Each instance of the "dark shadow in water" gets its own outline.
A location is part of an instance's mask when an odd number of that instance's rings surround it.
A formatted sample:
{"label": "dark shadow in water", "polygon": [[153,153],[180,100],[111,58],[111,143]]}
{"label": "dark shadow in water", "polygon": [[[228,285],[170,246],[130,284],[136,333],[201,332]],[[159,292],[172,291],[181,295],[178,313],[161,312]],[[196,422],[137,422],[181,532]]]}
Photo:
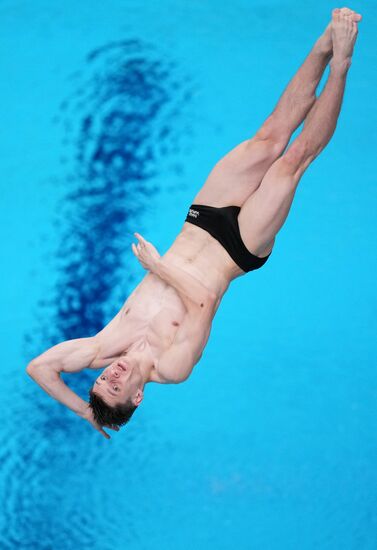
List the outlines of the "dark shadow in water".
{"label": "dark shadow in water", "polygon": [[[153,178],[160,173],[160,160],[180,155],[182,138],[190,129],[183,116],[191,98],[192,86],[174,62],[159,57],[154,48],[136,39],[106,45],[90,53],[82,70],[71,77],[73,92],[62,104],[55,122],[62,125],[64,135],[62,168],[65,173],[63,199],[59,204],[54,230],[59,234],[59,245],[50,267],[56,278],[54,289],[46,289],[46,294],[53,298],[38,305],[37,318],[44,318],[26,338],[28,359],[59,341],[92,335],[101,329],[127,296],[132,281],[132,271],[126,267],[129,261],[135,262],[130,250],[132,236],[147,203],[159,191]],[[117,533],[122,532],[122,546],[138,538],[132,520],[135,505],[126,495],[138,496],[137,482],[147,469],[153,471],[151,451],[158,435],[144,424],[137,430],[127,426],[127,449],[122,453],[65,408],[54,403],[38,388],[29,386],[19,405],[18,418],[27,419],[27,423],[3,449],[2,456],[5,488],[8,496],[4,510],[1,546],[5,548],[63,549],[84,548],[116,548],[119,542]],[[84,371],[68,379],[70,386],[85,398],[92,378]],[[117,507],[118,515],[111,518],[111,531],[107,522],[113,506]],[[121,469],[123,473],[115,488],[112,482]],[[142,514],[152,513],[145,501]],[[180,170],[179,162],[174,169]]]}

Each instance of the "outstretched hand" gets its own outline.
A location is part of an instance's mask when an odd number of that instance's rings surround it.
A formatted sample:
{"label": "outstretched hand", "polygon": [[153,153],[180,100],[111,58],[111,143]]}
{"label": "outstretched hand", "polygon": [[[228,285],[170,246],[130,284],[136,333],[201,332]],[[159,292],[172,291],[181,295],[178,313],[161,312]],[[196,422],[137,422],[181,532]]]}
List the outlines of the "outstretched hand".
{"label": "outstretched hand", "polygon": [[94,418],[93,411],[89,405],[88,407],[82,415],[82,419],[83,418],[89,422],[93,427],[95,429],[101,433],[106,439],[110,439],[111,438],[109,434],[108,433],[104,431],[103,426],[109,429],[116,430],[114,431],[119,431],[119,426],[115,425],[102,425],[97,422]]}
{"label": "outstretched hand", "polygon": [[132,243],[132,249],[135,255],[143,267],[147,270],[152,272],[155,270],[156,264],[160,256],[156,248],[151,243],[147,241],[139,234],[135,232],[134,234],[138,241],[138,244]]}

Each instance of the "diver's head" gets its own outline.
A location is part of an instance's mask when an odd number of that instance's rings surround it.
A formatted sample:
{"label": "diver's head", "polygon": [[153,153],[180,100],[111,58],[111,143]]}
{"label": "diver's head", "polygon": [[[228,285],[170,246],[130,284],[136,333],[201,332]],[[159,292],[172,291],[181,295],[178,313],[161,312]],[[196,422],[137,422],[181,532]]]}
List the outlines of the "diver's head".
{"label": "diver's head", "polygon": [[137,357],[127,356],[127,360],[119,359],[115,361],[102,371],[96,380],[89,393],[90,398],[89,403],[92,409],[95,420],[103,425],[115,424],[120,426],[128,422],[132,415],[143,399],[143,391],[145,383],[140,367],[140,363]]}

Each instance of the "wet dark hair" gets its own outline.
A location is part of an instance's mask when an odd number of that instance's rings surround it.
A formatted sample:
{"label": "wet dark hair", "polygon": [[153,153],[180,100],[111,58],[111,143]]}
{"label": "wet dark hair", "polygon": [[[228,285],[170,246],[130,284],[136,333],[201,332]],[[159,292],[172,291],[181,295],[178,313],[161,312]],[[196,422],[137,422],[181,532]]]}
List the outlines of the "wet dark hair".
{"label": "wet dark hair", "polygon": [[94,393],[92,389],[89,389],[89,406],[92,408],[95,421],[102,425],[116,425],[121,426],[127,423],[130,419],[137,408],[130,402],[113,406],[108,405],[98,394]]}

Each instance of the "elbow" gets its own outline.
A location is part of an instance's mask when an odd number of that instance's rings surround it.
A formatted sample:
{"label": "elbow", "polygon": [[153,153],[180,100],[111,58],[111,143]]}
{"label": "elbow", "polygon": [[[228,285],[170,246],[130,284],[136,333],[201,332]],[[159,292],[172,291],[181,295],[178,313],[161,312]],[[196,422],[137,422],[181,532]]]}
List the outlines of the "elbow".
{"label": "elbow", "polygon": [[32,359],[34,360],[30,361],[26,368],[26,371],[29,376],[33,378],[38,370],[41,368],[41,362],[36,359]]}
{"label": "elbow", "polygon": [[59,375],[54,369],[50,368],[49,364],[37,358],[33,360],[27,365],[26,370],[27,374],[36,382],[40,384],[45,382],[46,383],[54,381]]}

